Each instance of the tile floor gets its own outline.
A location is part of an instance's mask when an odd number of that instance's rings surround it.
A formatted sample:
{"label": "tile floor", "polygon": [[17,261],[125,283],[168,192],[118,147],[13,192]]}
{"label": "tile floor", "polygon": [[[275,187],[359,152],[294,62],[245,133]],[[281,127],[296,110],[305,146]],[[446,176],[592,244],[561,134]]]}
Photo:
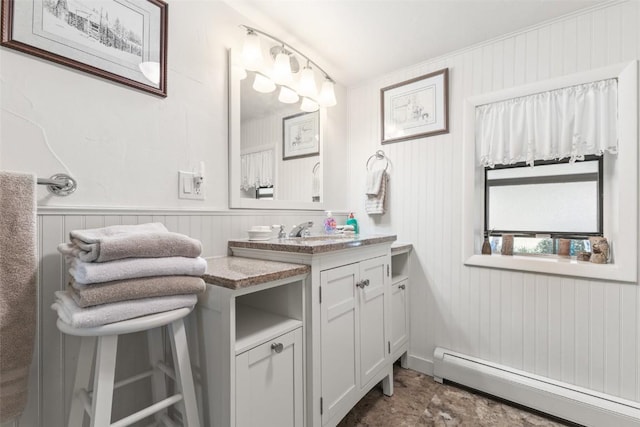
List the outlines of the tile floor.
{"label": "tile floor", "polygon": [[412,370],[405,370],[396,365],[394,369],[394,395],[390,397],[384,396],[380,386],[374,388],[347,414],[337,427],[394,427],[427,426],[448,427],[453,426],[484,427],[545,427],[574,426],[574,424],[563,423],[559,420],[547,418],[542,414],[530,412],[520,407],[512,406],[503,401],[494,400],[486,396],[448,384],[439,384],[430,377]]}

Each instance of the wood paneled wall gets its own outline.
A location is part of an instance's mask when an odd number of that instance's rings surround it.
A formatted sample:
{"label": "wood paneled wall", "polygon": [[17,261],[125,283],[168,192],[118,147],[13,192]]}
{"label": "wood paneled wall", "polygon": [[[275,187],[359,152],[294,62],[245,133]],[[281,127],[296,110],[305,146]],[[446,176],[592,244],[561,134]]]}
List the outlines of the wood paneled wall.
{"label": "wood paneled wall", "polygon": [[[68,212],[41,212],[38,217],[38,242],[39,264],[38,297],[38,320],[35,351],[30,375],[29,396],[27,408],[18,420],[3,424],[2,427],[53,427],[66,425],[80,339],[64,335],[57,330],[56,323],[57,315],[50,307],[54,300],[54,292],[66,288],[67,274],[63,258],[56,250],[58,244],[67,241],[70,230],[122,224],[136,224],[150,222],[162,222],[170,230],[188,235],[201,241],[203,245],[203,257],[227,255],[227,240],[234,238],[243,238],[247,236],[246,230],[255,225],[285,224],[288,231],[292,225],[309,220],[315,221],[319,231],[324,217],[323,212],[303,211],[230,211],[199,213],[188,212],[167,214],[151,211],[116,213],[88,210],[80,213]],[[122,336],[119,346],[116,380],[149,369],[145,333]],[[114,419],[118,419],[136,411],[150,403],[149,384],[143,381],[118,391],[114,399]]]}
{"label": "wood paneled wall", "polygon": [[[351,174],[350,200],[362,200],[366,173],[364,162],[378,149],[383,149],[391,161],[388,212],[382,217],[368,217],[362,209],[357,215],[365,228],[396,232],[400,240],[414,243],[411,284],[411,353],[414,366],[429,371],[434,348],[439,346],[627,399],[640,401],[640,287],[636,284],[582,280],[566,277],[465,267],[461,248],[462,234],[462,102],[466,97],[640,58],[640,1],[610,3],[388,74],[349,91],[349,130]],[[380,88],[446,67],[450,70],[450,134],[381,146],[380,141]]]}

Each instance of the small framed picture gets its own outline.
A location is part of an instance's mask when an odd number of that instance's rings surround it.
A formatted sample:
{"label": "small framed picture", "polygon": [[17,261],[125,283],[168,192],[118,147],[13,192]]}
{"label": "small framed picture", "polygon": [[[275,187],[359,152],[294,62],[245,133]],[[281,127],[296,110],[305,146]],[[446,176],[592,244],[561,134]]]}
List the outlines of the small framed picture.
{"label": "small framed picture", "polygon": [[283,118],[283,160],[287,160],[318,155],[320,151],[319,136],[319,111],[309,113],[303,113]]}
{"label": "small framed picture", "polygon": [[448,69],[443,69],[438,71],[396,84],[381,89],[381,105],[382,145],[406,140],[432,136],[449,132],[448,125]]}
{"label": "small framed picture", "polygon": [[129,86],[161,96],[166,96],[167,20],[167,4],[160,0],[2,0],[2,45]]}

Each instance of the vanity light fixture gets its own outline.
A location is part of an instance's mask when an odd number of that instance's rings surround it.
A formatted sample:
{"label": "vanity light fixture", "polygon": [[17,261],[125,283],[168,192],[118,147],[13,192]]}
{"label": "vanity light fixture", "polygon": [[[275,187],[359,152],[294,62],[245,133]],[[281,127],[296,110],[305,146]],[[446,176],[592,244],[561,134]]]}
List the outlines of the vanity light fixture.
{"label": "vanity light fixture", "polygon": [[259,73],[256,72],[254,82],[252,87],[257,91],[263,93],[269,93],[273,92],[276,88],[275,83],[270,79]]}
{"label": "vanity light fixture", "polygon": [[299,97],[298,93],[297,93],[291,89],[285,86],[282,86],[279,95],[278,100],[281,102],[289,104],[295,103],[299,101]]}
{"label": "vanity light fixture", "polygon": [[261,43],[258,35],[253,29],[248,29],[245,39],[242,52],[242,58],[244,67],[249,70],[254,71],[259,69],[263,61]]}
{"label": "vanity light fixture", "polygon": [[302,101],[300,109],[305,112],[314,112],[318,110],[320,105],[316,102],[310,99],[311,98],[304,97]]}
{"label": "vanity light fixture", "polygon": [[[239,25],[247,31],[242,52],[243,65],[247,70],[256,71],[256,76],[253,86],[255,90],[265,93],[271,92],[276,89],[276,84],[281,86],[279,100],[284,103],[296,103],[302,98],[300,107],[302,111],[312,112],[318,110],[319,106],[328,107],[337,105],[334,86],[334,81],[322,68],[301,52],[277,38],[260,30],[244,25]],[[263,36],[277,43],[268,50],[271,56],[275,59],[272,68],[264,63],[259,36]],[[321,73],[325,77],[319,94],[315,78],[316,72]],[[306,65],[301,71],[299,59],[305,61]],[[300,77],[296,80],[293,75],[300,71]]]}

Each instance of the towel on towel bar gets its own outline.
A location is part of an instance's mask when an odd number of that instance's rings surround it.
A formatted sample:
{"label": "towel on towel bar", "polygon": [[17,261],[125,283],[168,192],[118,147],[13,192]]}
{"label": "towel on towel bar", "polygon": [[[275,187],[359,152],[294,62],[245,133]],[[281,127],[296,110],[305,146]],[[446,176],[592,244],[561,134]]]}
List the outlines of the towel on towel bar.
{"label": "towel on towel bar", "polygon": [[385,207],[387,187],[388,175],[386,171],[382,171],[380,175],[380,184],[377,193],[373,194],[368,193],[370,190],[369,183],[367,186],[367,198],[365,202],[365,208],[366,212],[370,215],[377,215],[385,213]]}
{"label": "towel on towel bar", "polygon": [[159,258],[132,258],[99,263],[92,263],[84,262],[74,257],[67,257],[70,267],[69,272],[78,284],[86,284],[108,282],[112,281],[153,276],[176,275],[202,276],[206,272],[207,262],[202,258],[171,257]]}
{"label": "towel on towel bar", "polygon": [[367,196],[377,196],[380,192],[381,187],[383,184],[383,179],[386,173],[385,169],[376,169],[378,170],[369,171],[367,172],[366,181],[366,190],[365,192]]}
{"label": "towel on towel bar", "polygon": [[36,289],[37,271],[36,240],[36,176],[29,174],[21,174],[9,172],[0,172],[0,423],[16,418],[24,411],[28,394],[28,377],[32,360],[36,325]]}
{"label": "towel on towel bar", "polygon": [[188,276],[158,276],[154,277],[140,278],[86,285],[79,284],[72,279],[69,290],[72,297],[79,307],[86,307],[135,299],[164,296],[202,293],[207,288],[204,282],[200,277]]}
{"label": "towel on towel bar", "polygon": [[182,234],[170,232],[161,223],[150,223],[137,225],[118,225],[95,229],[75,230],[70,232],[71,243],[63,243],[58,246],[58,251],[67,256],[74,256],[85,262],[104,262],[129,258],[151,258],[180,256],[194,258],[200,255],[202,248],[199,241]]}
{"label": "towel on towel bar", "polygon": [[187,307],[193,307],[197,301],[197,296],[193,294],[189,295],[179,295],[132,300],[107,304],[86,308],[80,308],[67,291],[55,291],[56,300],[51,307],[56,310],[60,319],[75,328],[83,328],[94,327],[156,313]]}

